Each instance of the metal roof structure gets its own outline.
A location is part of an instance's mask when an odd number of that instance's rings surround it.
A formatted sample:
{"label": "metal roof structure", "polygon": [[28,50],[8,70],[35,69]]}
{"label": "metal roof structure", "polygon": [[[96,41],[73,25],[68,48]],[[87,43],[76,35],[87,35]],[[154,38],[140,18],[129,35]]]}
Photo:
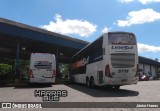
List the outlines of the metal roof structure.
{"label": "metal roof structure", "polygon": [[[57,63],[61,62],[66,63],[70,63],[70,61],[71,57],[81,49],[88,45],[90,43],[85,41],[73,38],[60,34],[52,32],[39,28],[38,28],[20,23],[2,18],[0,18],[0,58],[3,59],[3,58],[16,59],[17,70],[18,72],[18,63],[19,59],[25,59],[29,60],[30,56],[30,55],[32,52],[37,53],[35,52],[47,53],[51,53],[55,54],[57,59]],[[160,62],[146,58],[139,56],[139,62],[141,63],[153,65],[160,67]],[[93,48],[95,47],[90,47]]]}
{"label": "metal roof structure", "polygon": [[38,28],[20,23],[2,18],[0,18],[0,49],[1,57],[8,57],[15,58],[16,56],[17,44],[19,44],[20,50],[20,58],[25,59],[29,59],[30,56],[29,56],[31,52],[47,52],[56,54],[57,51],[57,49],[60,56],[59,60],[63,62],[68,62],[69,58],[79,50],[81,49],[88,44],[88,42],[73,38],[67,36],[52,32],[39,28]]}
{"label": "metal roof structure", "polygon": [[156,66],[160,67],[160,62],[157,61],[152,59],[147,58],[140,56],[139,57],[139,63],[147,64]]}

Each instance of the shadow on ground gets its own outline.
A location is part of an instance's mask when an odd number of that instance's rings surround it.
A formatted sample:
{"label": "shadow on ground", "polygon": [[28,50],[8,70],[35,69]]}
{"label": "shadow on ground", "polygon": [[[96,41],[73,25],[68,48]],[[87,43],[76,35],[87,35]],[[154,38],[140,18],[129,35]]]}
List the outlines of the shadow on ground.
{"label": "shadow on ground", "polygon": [[131,90],[123,89],[116,90],[110,89],[106,89],[108,88],[103,87],[89,88],[84,85],[78,84],[67,84],[65,85],[71,88],[84,93],[91,96],[96,97],[124,97],[137,96],[140,94],[138,93],[140,92]]}
{"label": "shadow on ground", "polygon": [[8,87],[13,87],[15,89],[19,89],[32,88],[44,88],[51,87],[54,85],[52,84],[35,84],[21,83],[8,83],[4,84],[0,84],[0,88],[3,87],[1,88]]}
{"label": "shadow on ground", "polygon": [[138,96],[139,94],[139,92],[137,91],[125,89],[115,90],[109,89],[102,87],[97,87],[93,89],[94,88],[89,88],[84,85],[80,84],[71,84],[68,82],[64,82],[62,83],[57,83],[50,85],[52,84],[34,84],[28,85],[28,83],[15,84],[1,85],[0,87],[14,87],[14,89],[22,89],[37,88],[45,88],[54,87],[54,85],[59,85],[63,84],[73,89],[81,92],[94,97],[125,97]]}

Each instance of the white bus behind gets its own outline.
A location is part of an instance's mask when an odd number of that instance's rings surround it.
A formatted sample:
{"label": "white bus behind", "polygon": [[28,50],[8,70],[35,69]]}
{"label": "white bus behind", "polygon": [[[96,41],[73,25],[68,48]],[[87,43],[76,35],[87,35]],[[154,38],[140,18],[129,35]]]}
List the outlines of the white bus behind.
{"label": "white bus behind", "polygon": [[54,54],[44,53],[32,53],[31,55],[30,62],[29,77],[29,83],[48,83],[52,84],[55,83],[56,73],[56,61],[55,56]]}

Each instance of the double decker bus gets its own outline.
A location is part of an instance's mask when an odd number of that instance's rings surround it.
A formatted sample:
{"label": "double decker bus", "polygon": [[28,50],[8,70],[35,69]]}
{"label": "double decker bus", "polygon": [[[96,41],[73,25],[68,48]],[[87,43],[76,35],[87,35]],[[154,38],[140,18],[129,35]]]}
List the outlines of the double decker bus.
{"label": "double decker bus", "polygon": [[72,82],[83,83],[87,85],[88,87],[101,86],[107,86],[111,87],[115,89],[118,89],[123,85],[137,84],[138,80],[138,55],[136,37],[133,33],[127,32],[107,32],[109,33],[105,33],[96,40],[88,45],[78,52],[72,57],[71,70],[71,78]]}

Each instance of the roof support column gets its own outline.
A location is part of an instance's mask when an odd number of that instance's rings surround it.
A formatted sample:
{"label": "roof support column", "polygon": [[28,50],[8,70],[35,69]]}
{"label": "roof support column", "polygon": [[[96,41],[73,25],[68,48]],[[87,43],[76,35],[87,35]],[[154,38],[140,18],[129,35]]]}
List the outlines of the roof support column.
{"label": "roof support column", "polygon": [[143,64],[143,75],[145,75],[145,68],[144,70],[145,66],[144,68],[144,62]]}
{"label": "roof support column", "polygon": [[[58,58],[59,58],[59,49],[58,48],[56,49],[56,73],[58,75],[59,74],[59,64],[58,64],[59,61],[58,61]],[[58,77],[58,76],[57,77]]]}
{"label": "roof support column", "polygon": [[150,64],[150,70],[149,75],[152,76],[153,76],[152,71],[152,66]]}
{"label": "roof support column", "polygon": [[16,72],[15,77],[18,78],[20,77],[19,72],[19,57],[20,49],[19,40],[17,44],[16,57]]}

